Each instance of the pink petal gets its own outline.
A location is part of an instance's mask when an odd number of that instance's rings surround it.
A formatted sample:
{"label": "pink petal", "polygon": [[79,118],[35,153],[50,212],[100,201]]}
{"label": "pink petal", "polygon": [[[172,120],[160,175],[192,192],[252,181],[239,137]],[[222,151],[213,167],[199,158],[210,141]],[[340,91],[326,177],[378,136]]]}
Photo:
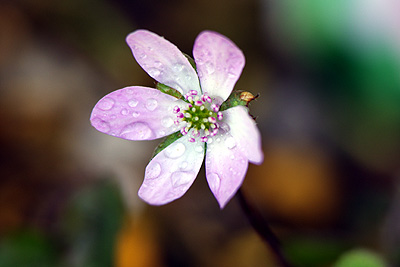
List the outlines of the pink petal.
{"label": "pink petal", "polygon": [[204,143],[192,143],[188,141],[189,135],[186,135],[177,140],[154,157],[146,167],[144,182],[139,190],[139,197],[150,204],[155,205],[162,205],[170,202],[182,196],[187,191],[194,181],[202,164],[204,157]]}
{"label": "pink petal", "polygon": [[182,106],[186,103],[162,92],[155,89],[137,86],[133,86],[117,90],[105,96],[95,105],[90,118],[92,125],[101,132],[128,140],[150,140],[162,137],[178,131],[178,127],[173,123],[176,116],[173,112],[174,106]]}
{"label": "pink petal", "polygon": [[214,32],[206,31],[199,34],[194,44],[193,53],[201,85],[203,92],[207,92],[211,96],[218,96],[225,100],[227,99],[240,76],[245,63],[245,58],[241,50],[230,40],[226,37]]}
{"label": "pink petal", "polygon": [[218,135],[214,137],[212,143],[207,143],[206,166],[206,174],[208,183],[211,190],[219,203],[221,209],[225,206],[228,201],[234,196],[244,179],[248,165],[248,161],[247,159],[236,145],[232,141],[233,137],[228,134],[223,135]]}
{"label": "pink petal", "polygon": [[197,74],[194,69],[190,64],[188,60],[177,47],[165,39],[147,30],[137,30],[127,36],[126,40],[131,49],[134,56],[139,65],[154,79],[179,91],[183,94],[188,93],[191,89],[200,92],[199,80]]}
{"label": "pink petal", "polygon": [[259,130],[254,120],[250,117],[246,108],[242,106],[237,106],[223,111],[224,119],[224,123],[228,124],[230,133],[234,138],[243,154],[247,157],[250,162],[257,164],[262,164],[264,157],[262,149],[261,135]]}

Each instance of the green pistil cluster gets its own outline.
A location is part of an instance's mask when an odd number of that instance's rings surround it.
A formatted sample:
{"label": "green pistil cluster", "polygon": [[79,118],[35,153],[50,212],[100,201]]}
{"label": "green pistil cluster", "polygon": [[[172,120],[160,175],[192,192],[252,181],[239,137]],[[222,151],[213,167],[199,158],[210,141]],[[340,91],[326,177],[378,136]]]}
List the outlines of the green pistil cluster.
{"label": "green pistil cluster", "polygon": [[185,122],[184,127],[182,127],[180,131],[184,136],[190,133],[192,137],[188,138],[190,142],[195,142],[197,137],[200,137],[200,142],[207,142],[208,136],[215,136],[218,132],[219,126],[216,120],[221,120],[223,117],[222,113],[219,110],[219,106],[212,103],[212,99],[206,93],[201,96],[197,96],[197,91],[194,90],[185,95],[185,99],[189,102],[187,108],[182,110],[177,106],[173,109],[177,116],[176,124],[180,124],[181,122]]}

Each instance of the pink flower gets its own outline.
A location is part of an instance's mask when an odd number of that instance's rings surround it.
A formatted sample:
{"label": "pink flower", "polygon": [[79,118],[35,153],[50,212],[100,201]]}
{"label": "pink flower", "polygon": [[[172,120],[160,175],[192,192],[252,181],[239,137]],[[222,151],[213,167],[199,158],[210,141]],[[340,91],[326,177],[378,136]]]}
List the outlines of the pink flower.
{"label": "pink flower", "polygon": [[245,61],[243,53],[231,40],[215,32],[205,31],[199,34],[194,44],[193,53],[196,69],[192,67],[186,56],[174,45],[160,36],[146,30],[138,30],[128,35],[126,40],[140,66],[153,78],[159,82],[177,90],[185,97],[185,101],[151,88],[139,86],[132,86],[117,90],[103,97],[95,106],[91,115],[91,124],[101,132],[129,140],[151,140],[163,137],[179,131],[183,136],[172,143],[156,155],[146,167],[144,180],[138,194],[145,201],[153,205],[162,205],[181,197],[193,183],[201,167],[204,157],[207,180],[211,190],[222,208],[234,195],[243,182],[249,162],[260,164],[263,160],[260,133],[254,121],[249,115],[246,106],[237,106],[220,111],[220,106],[229,96],[244,67]]}

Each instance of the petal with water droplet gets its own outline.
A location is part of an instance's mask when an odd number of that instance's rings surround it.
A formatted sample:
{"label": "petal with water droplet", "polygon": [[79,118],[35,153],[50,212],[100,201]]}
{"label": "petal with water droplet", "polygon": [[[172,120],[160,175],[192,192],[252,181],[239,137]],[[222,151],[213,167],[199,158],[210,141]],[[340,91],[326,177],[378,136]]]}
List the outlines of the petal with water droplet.
{"label": "petal with water droplet", "polygon": [[212,96],[218,96],[225,100],[227,99],[240,76],[245,63],[245,58],[241,50],[230,40],[226,37],[218,33],[209,31],[204,31],[198,35],[195,41],[193,52],[194,57],[199,75],[202,90]]}
{"label": "petal with water droplet", "polygon": [[248,166],[248,161],[244,154],[239,149],[237,145],[230,148],[226,145],[226,141],[232,137],[228,134],[220,137],[222,142],[214,142],[212,146],[207,146],[206,161],[206,174],[208,183],[210,188],[218,202],[222,209],[235,194],[243,182]]}
{"label": "petal with water droplet", "polygon": [[126,40],[131,49],[134,56],[139,65],[153,78],[159,82],[169,86],[179,91],[183,94],[188,93],[191,89],[200,92],[200,87],[196,72],[187,59],[178,48],[167,40],[161,37],[156,34],[146,30],[137,30],[127,36]]}
{"label": "petal with water droplet", "polygon": [[[139,190],[139,196],[145,201],[153,205],[162,205],[170,202],[180,197],[189,189],[196,177],[202,164],[204,157],[204,153],[198,153],[195,149],[199,144],[189,142],[190,135],[186,135],[177,140],[159,153],[152,159],[146,168],[145,177],[142,185]],[[161,172],[154,179],[154,170]],[[171,146],[171,150],[167,149]]]}
{"label": "petal with water droplet", "polygon": [[167,118],[166,115],[169,114],[173,115],[171,107],[177,106],[182,108],[186,105],[183,101],[154,89],[145,87],[133,86],[114,91],[103,98],[95,105],[91,115],[91,121],[93,126],[98,130],[104,133],[110,133],[114,136],[130,140],[150,140],[159,138],[170,134],[179,130],[177,125],[166,119],[164,121],[159,118]]}
{"label": "petal with water droplet", "polygon": [[250,162],[257,164],[261,164],[264,158],[262,149],[261,136],[260,132],[254,120],[250,117],[246,108],[242,106],[237,106],[223,111],[224,118],[224,122],[229,125],[229,132],[232,136],[242,152],[247,157]]}

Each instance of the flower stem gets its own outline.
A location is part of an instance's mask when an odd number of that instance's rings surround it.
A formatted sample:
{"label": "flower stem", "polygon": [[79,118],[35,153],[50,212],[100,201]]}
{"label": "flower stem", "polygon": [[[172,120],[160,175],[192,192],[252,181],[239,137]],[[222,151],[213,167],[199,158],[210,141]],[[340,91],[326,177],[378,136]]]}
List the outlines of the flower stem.
{"label": "flower stem", "polygon": [[269,226],[265,218],[248,202],[242,192],[239,188],[237,195],[241,206],[254,230],[258,233],[267,244],[275,255],[277,260],[282,267],[292,267],[292,265],[288,262],[283,253],[281,249],[281,244],[277,236],[273,232]]}

